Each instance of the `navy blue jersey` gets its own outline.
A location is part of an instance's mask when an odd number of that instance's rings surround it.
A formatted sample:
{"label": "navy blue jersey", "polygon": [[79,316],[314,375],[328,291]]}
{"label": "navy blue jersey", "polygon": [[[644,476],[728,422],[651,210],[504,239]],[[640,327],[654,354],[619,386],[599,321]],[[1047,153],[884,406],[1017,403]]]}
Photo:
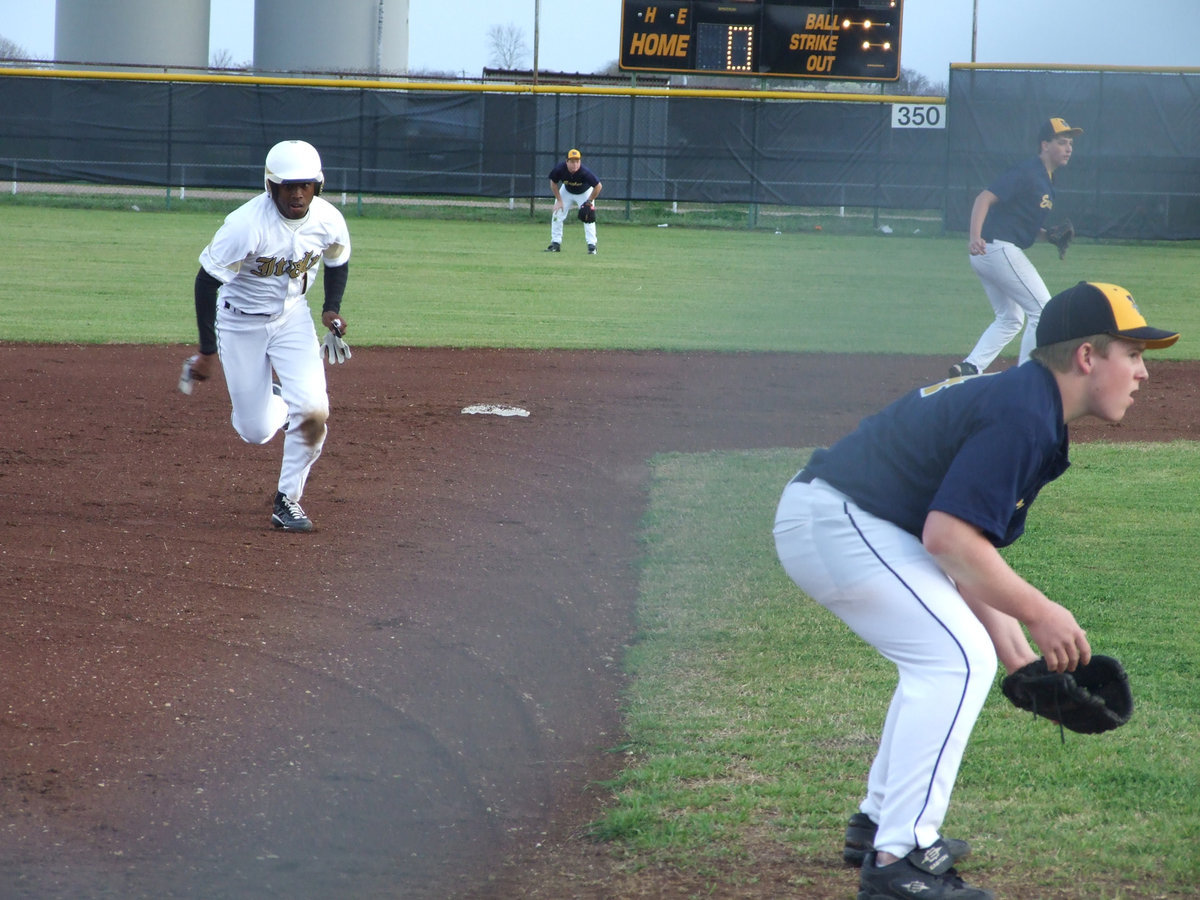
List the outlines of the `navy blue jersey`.
{"label": "navy blue jersey", "polygon": [[987,189],[999,198],[999,202],[989,208],[980,234],[985,241],[1001,240],[1010,242],[1023,249],[1029,248],[1036,240],[1053,205],[1054,192],[1052,179],[1040,157],[1033,157],[1011,168],[989,185]]}
{"label": "navy blue jersey", "polygon": [[867,511],[920,538],[928,512],[936,509],[979,527],[995,547],[1007,546],[1023,534],[1027,512],[1041,488],[1067,470],[1069,440],[1058,386],[1052,373],[1035,360],[997,374],[949,380],[910,392],[876,414],[865,418],[856,429],[829,448],[815,450],[804,471],[829,483]]}
{"label": "navy blue jersey", "polygon": [[563,185],[570,194],[581,194],[590,188],[599,184],[599,179],[588,169],[582,165],[573,175],[568,169],[565,161],[561,161],[548,175],[550,181]]}

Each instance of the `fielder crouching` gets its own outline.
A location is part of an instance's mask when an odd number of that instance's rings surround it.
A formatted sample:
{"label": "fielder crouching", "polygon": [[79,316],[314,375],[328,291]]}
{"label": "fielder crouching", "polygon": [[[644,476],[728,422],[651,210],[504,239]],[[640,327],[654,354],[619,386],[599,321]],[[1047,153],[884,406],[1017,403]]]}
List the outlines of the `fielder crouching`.
{"label": "fielder crouching", "polygon": [[[280,429],[284,430],[283,459],[273,503],[272,526],[289,532],[310,532],[314,525],[299,504],[311,469],[322,451],[327,434],[329,402],[322,356],[332,364],[345,362],[352,354],[342,338],[348,327],[340,309],[347,281],[351,245],[344,216],[319,195],[325,181],[318,151],[304,141],[285,141],[272,147],[266,158],[263,193],[230,213],[200,256],[200,268],[195,279],[194,298],[199,334],[199,353],[184,364],[179,388],[190,394],[193,381],[201,381],[212,375],[219,355],[232,405],[231,423],[243,440],[256,444],[268,443]],[[324,260],[322,324],[329,331],[319,343],[306,296]]]}
{"label": "fielder crouching", "polygon": [[1030,361],[997,374],[956,377],[911,392],[871,417],[828,449],[818,449],[782,493],[773,527],[778,556],[790,578],[896,666],[899,678],[859,808],[848,824],[843,858],[861,866],[859,900],[918,897],[990,900],[992,893],[963,884],[953,866],[970,851],[965,841],[942,838],[941,829],[964,750],[996,674],[997,657],[1009,674],[1042,656],[1051,672],[1073,671],[1092,657],[1089,641],[1073,615],[1015,572],[998,551],[1023,535],[1028,510],[1042,489],[1068,468],[1068,424],[1089,415],[1113,424],[1123,418],[1148,375],[1142,352],[1173,345],[1179,334],[1150,327],[1125,289],[1111,284],[1081,282],[1051,298],[1042,312]]}

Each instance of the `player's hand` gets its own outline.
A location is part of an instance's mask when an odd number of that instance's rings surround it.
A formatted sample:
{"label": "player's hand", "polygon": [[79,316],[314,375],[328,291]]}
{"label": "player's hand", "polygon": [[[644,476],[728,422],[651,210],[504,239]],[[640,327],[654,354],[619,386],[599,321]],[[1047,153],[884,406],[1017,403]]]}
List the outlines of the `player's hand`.
{"label": "player's hand", "polygon": [[191,395],[195,382],[206,380],[211,377],[217,362],[217,354],[205,354],[201,353],[190,357],[184,362],[179,380],[178,387],[182,393]]}
{"label": "player's hand", "polygon": [[322,324],[338,337],[343,337],[349,328],[345,319],[340,313],[336,313],[332,311],[325,311],[322,315]]}
{"label": "player's hand", "polygon": [[1049,601],[1044,614],[1035,620],[1026,623],[1032,638],[1045,659],[1049,670],[1054,672],[1073,671],[1079,663],[1087,663],[1091,656],[1090,646],[1085,632],[1077,623],[1070,611],[1058,604]]}
{"label": "player's hand", "polygon": [[969,240],[969,251],[970,255],[986,255],[986,242],[981,238],[977,238]]}
{"label": "player's hand", "polygon": [[218,354],[204,354],[202,353],[192,358],[191,367],[192,377],[196,380],[205,380],[209,378],[213,375],[218,358]]}

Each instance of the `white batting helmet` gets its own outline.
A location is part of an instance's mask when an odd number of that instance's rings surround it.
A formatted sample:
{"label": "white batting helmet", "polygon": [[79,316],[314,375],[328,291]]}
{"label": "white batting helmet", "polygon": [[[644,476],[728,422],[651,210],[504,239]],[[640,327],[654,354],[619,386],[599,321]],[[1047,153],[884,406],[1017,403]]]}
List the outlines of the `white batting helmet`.
{"label": "white batting helmet", "polygon": [[278,143],[267,154],[265,163],[264,186],[269,194],[272,183],[277,184],[288,182],[316,182],[318,195],[323,187],[324,179],[320,156],[316,149],[307,142],[299,140],[291,140]]}

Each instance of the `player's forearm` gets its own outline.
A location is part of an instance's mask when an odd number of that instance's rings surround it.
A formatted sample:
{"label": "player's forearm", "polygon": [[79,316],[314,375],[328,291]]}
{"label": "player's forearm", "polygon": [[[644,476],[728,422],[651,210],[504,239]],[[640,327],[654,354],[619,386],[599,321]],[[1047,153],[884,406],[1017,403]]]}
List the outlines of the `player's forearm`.
{"label": "player's forearm", "polygon": [[194,283],[194,300],[199,339],[199,347],[202,354],[210,355],[217,352],[215,324],[217,299],[220,282],[201,267],[196,276]]}
{"label": "player's forearm", "polygon": [[954,581],[959,591],[970,604],[983,604],[1021,623],[1027,623],[1043,618],[1052,601],[1014,571],[990,542],[975,526],[948,514],[932,511],[927,518],[922,537],[923,544],[946,574]]}
{"label": "player's forearm", "polygon": [[1000,661],[1008,674],[1039,658],[1037,654],[1032,648],[1020,623],[1014,618],[985,603],[979,602],[964,594],[964,600],[972,611],[984,626],[992,641]]}
{"label": "player's forearm", "polygon": [[325,266],[323,273],[323,284],[324,296],[322,312],[339,313],[348,277],[349,262],[339,266]]}

